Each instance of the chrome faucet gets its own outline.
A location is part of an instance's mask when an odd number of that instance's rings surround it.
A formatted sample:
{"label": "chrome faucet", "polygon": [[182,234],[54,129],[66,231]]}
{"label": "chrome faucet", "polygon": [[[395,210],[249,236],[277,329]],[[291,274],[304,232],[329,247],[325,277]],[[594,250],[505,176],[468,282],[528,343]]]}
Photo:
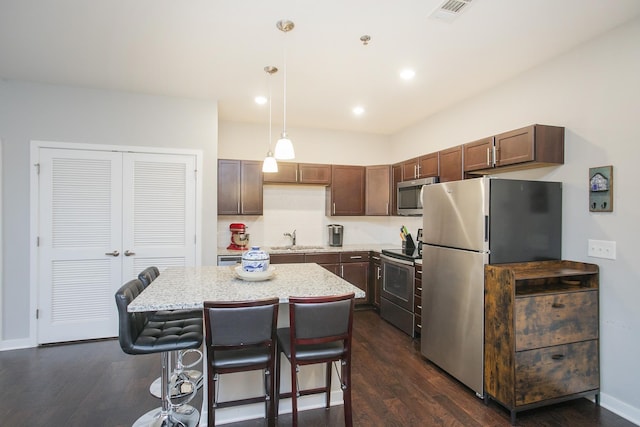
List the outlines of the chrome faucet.
{"label": "chrome faucet", "polygon": [[296,230],[295,230],[291,233],[284,233],[284,236],[289,237],[292,239],[292,243],[291,246],[295,246],[296,244]]}

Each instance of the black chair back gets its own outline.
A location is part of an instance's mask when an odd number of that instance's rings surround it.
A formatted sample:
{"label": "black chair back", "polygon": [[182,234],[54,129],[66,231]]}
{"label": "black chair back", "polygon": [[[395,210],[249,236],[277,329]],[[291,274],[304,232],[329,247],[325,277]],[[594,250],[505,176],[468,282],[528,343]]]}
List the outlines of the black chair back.
{"label": "black chair back", "polygon": [[115,296],[116,304],[118,309],[119,327],[119,340],[121,348],[125,353],[132,354],[140,354],[134,349],[134,345],[147,323],[147,318],[145,312],[129,313],[127,307],[144,289],[142,282],[136,278],[126,283],[116,292]]}
{"label": "black chair back", "polygon": [[138,278],[142,283],[144,287],[145,288],[150,285],[150,283],[156,279],[159,275],[159,270],[158,268],[154,266],[150,266],[145,269],[141,272],[139,273]]}

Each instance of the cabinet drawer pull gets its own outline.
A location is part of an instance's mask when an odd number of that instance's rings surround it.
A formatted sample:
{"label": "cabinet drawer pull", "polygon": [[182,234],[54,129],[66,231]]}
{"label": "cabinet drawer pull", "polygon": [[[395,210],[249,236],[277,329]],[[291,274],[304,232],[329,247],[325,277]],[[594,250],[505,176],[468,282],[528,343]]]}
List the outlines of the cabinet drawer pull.
{"label": "cabinet drawer pull", "polygon": [[422,275],[422,270],[416,270],[415,273],[417,275]]}
{"label": "cabinet drawer pull", "polygon": [[422,325],[420,324],[416,324],[417,327],[421,329],[422,327]]}
{"label": "cabinet drawer pull", "polygon": [[422,291],[422,287],[418,287],[416,288],[418,291]]}
{"label": "cabinet drawer pull", "polygon": [[555,354],[550,357],[554,360],[562,360],[564,359],[564,355],[562,354]]}
{"label": "cabinet drawer pull", "polygon": [[564,308],[565,306],[565,304],[559,303],[552,303],[552,308]]}
{"label": "cabinet drawer pull", "polygon": [[350,259],[362,259],[362,256],[350,256]]}
{"label": "cabinet drawer pull", "polygon": [[422,306],[420,304],[419,306],[418,304],[417,309],[422,310]]}
{"label": "cabinet drawer pull", "polygon": [[380,259],[380,257],[372,256],[372,260],[373,258],[374,260],[379,261]]}

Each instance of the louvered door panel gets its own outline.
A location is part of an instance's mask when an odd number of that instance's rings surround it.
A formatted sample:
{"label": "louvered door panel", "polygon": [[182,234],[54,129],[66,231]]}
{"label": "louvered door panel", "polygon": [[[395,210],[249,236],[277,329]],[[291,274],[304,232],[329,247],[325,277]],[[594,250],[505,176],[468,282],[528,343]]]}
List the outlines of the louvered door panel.
{"label": "louvered door panel", "polygon": [[[125,201],[123,210],[124,272],[134,278],[143,269],[151,265],[159,267],[195,265],[195,157],[186,155],[150,154],[126,153],[123,159],[124,180],[123,197]],[[134,255],[127,256],[127,252]]]}
{"label": "louvered door panel", "polygon": [[121,154],[110,152],[51,149],[40,150],[40,199],[39,204],[40,236],[39,269],[40,267],[38,342],[45,343],[117,336],[117,314],[114,309],[112,299],[122,277],[120,256],[105,255],[114,251],[121,251],[122,171]]}

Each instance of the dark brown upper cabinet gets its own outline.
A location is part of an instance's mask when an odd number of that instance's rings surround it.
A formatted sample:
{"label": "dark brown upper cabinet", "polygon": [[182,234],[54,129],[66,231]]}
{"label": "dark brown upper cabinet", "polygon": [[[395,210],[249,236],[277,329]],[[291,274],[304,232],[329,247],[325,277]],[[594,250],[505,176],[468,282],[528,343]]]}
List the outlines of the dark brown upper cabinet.
{"label": "dark brown upper cabinet", "polygon": [[326,188],[326,214],[329,216],[356,216],[365,214],[365,166],[333,165],[331,167],[332,174],[331,179],[331,186]]}
{"label": "dark brown upper cabinet", "polygon": [[278,172],[274,173],[263,173],[263,183],[282,184],[307,184],[330,185],[331,181],[331,165],[325,164],[297,163],[283,162],[278,162]]}
{"label": "dark brown upper cabinet", "polygon": [[439,181],[442,182],[454,181],[463,179],[462,149],[462,145],[439,151],[439,165],[440,169],[439,174]]}
{"label": "dark brown upper cabinet", "polygon": [[258,161],[230,160],[220,159],[218,162],[218,215],[262,215],[263,211],[262,166],[262,162]]}
{"label": "dark brown upper cabinet", "polygon": [[391,166],[387,165],[381,165],[377,166],[370,166],[366,167],[365,207],[365,215],[376,216],[387,216],[391,214],[392,194],[392,185]]}

